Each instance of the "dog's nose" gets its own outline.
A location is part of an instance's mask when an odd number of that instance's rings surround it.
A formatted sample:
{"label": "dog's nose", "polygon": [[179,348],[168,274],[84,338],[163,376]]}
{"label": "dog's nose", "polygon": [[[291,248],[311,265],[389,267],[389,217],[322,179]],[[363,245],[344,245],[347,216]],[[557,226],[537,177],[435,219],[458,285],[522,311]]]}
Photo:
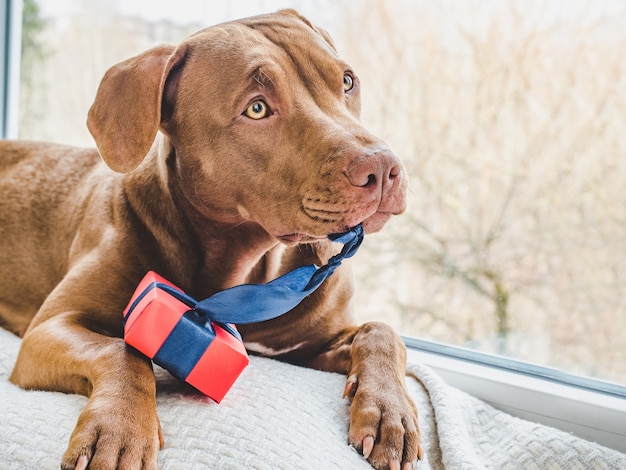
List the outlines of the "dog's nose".
{"label": "dog's nose", "polygon": [[349,164],[345,173],[349,181],[353,186],[366,189],[368,192],[384,196],[393,186],[397,179],[401,177],[402,173],[402,167],[397,157],[390,151],[380,151],[375,153],[358,157]]}

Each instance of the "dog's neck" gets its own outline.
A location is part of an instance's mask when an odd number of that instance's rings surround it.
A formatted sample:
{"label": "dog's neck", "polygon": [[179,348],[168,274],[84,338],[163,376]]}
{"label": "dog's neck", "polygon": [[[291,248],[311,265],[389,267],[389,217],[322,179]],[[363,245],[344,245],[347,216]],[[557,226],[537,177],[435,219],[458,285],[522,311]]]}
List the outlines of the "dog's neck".
{"label": "dog's neck", "polygon": [[206,220],[194,215],[188,215],[189,224],[193,231],[198,255],[202,260],[196,277],[202,284],[194,287],[202,291],[201,297],[212,294],[216,291],[244,283],[252,283],[266,282],[277,275],[280,264],[275,262],[276,255],[282,251],[278,242],[274,240],[259,226],[255,224],[245,223],[235,226],[222,225],[219,221]]}
{"label": "dog's neck", "polygon": [[159,232],[161,256],[174,277],[194,296],[204,298],[220,290],[247,282],[267,282],[278,275],[283,246],[256,223],[243,220],[236,212],[207,214],[206,207],[201,211],[187,196],[181,176],[176,166],[174,148],[163,135],[161,141],[157,141],[140,167],[126,176],[125,192],[131,206],[150,200],[151,207],[142,209],[143,222],[151,233]]}

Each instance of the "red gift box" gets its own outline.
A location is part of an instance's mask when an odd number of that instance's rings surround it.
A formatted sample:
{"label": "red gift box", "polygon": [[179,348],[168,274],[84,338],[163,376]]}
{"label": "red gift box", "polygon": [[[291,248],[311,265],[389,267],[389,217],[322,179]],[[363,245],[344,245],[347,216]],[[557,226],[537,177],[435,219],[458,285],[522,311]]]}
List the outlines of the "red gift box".
{"label": "red gift box", "polygon": [[147,273],[138,286],[124,312],[124,338],[126,343],[135,348],[180,379],[185,381],[203,393],[219,403],[249,362],[248,356],[240,336],[235,327],[230,324],[213,322],[194,310],[195,300],[165,279],[152,271]]}

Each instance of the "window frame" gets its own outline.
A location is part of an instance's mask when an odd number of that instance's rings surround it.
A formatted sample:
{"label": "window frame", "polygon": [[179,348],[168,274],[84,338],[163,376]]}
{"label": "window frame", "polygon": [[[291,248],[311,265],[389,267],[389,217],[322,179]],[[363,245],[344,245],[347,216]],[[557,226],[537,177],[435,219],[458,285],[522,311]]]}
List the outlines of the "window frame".
{"label": "window frame", "polygon": [[[598,380],[588,379],[556,370],[502,357],[435,342],[404,336],[409,361],[422,363],[430,367],[442,377],[446,383],[515,416],[557,428],[622,452],[626,452],[626,387]],[[0,102],[0,133],[2,138],[18,138],[18,130],[21,44],[22,0],[0,0]]]}
{"label": "window frame", "polygon": [[0,47],[0,136],[5,139],[13,139],[18,137],[20,77],[21,42],[23,0],[0,0],[0,39],[2,43]]}
{"label": "window frame", "polygon": [[556,428],[621,452],[626,452],[626,387],[620,385],[575,375],[557,370],[507,358],[440,343],[403,336],[407,349],[408,361],[422,363],[433,369],[447,384],[482,400],[499,409],[517,417]]}

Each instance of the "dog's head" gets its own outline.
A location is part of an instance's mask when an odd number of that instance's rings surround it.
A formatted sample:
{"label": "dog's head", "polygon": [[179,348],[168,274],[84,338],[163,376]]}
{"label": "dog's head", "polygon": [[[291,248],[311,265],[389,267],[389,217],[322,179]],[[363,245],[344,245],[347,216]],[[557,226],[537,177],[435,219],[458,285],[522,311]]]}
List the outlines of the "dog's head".
{"label": "dog's head", "polygon": [[88,118],[88,125],[103,158],[112,169],[127,173],[137,167],[148,152],[159,130],[168,137],[174,150],[167,156],[186,198],[204,217],[230,223],[255,222],[273,236],[285,242],[306,241],[344,230],[363,222],[367,232],[378,231],[391,216],[404,211],[406,179],[401,163],[383,142],[359,124],[360,86],[358,77],[348,64],[339,58],[328,35],[291,10],[218,25],[193,35],[176,47],[160,46],[111,68],[103,79]]}

